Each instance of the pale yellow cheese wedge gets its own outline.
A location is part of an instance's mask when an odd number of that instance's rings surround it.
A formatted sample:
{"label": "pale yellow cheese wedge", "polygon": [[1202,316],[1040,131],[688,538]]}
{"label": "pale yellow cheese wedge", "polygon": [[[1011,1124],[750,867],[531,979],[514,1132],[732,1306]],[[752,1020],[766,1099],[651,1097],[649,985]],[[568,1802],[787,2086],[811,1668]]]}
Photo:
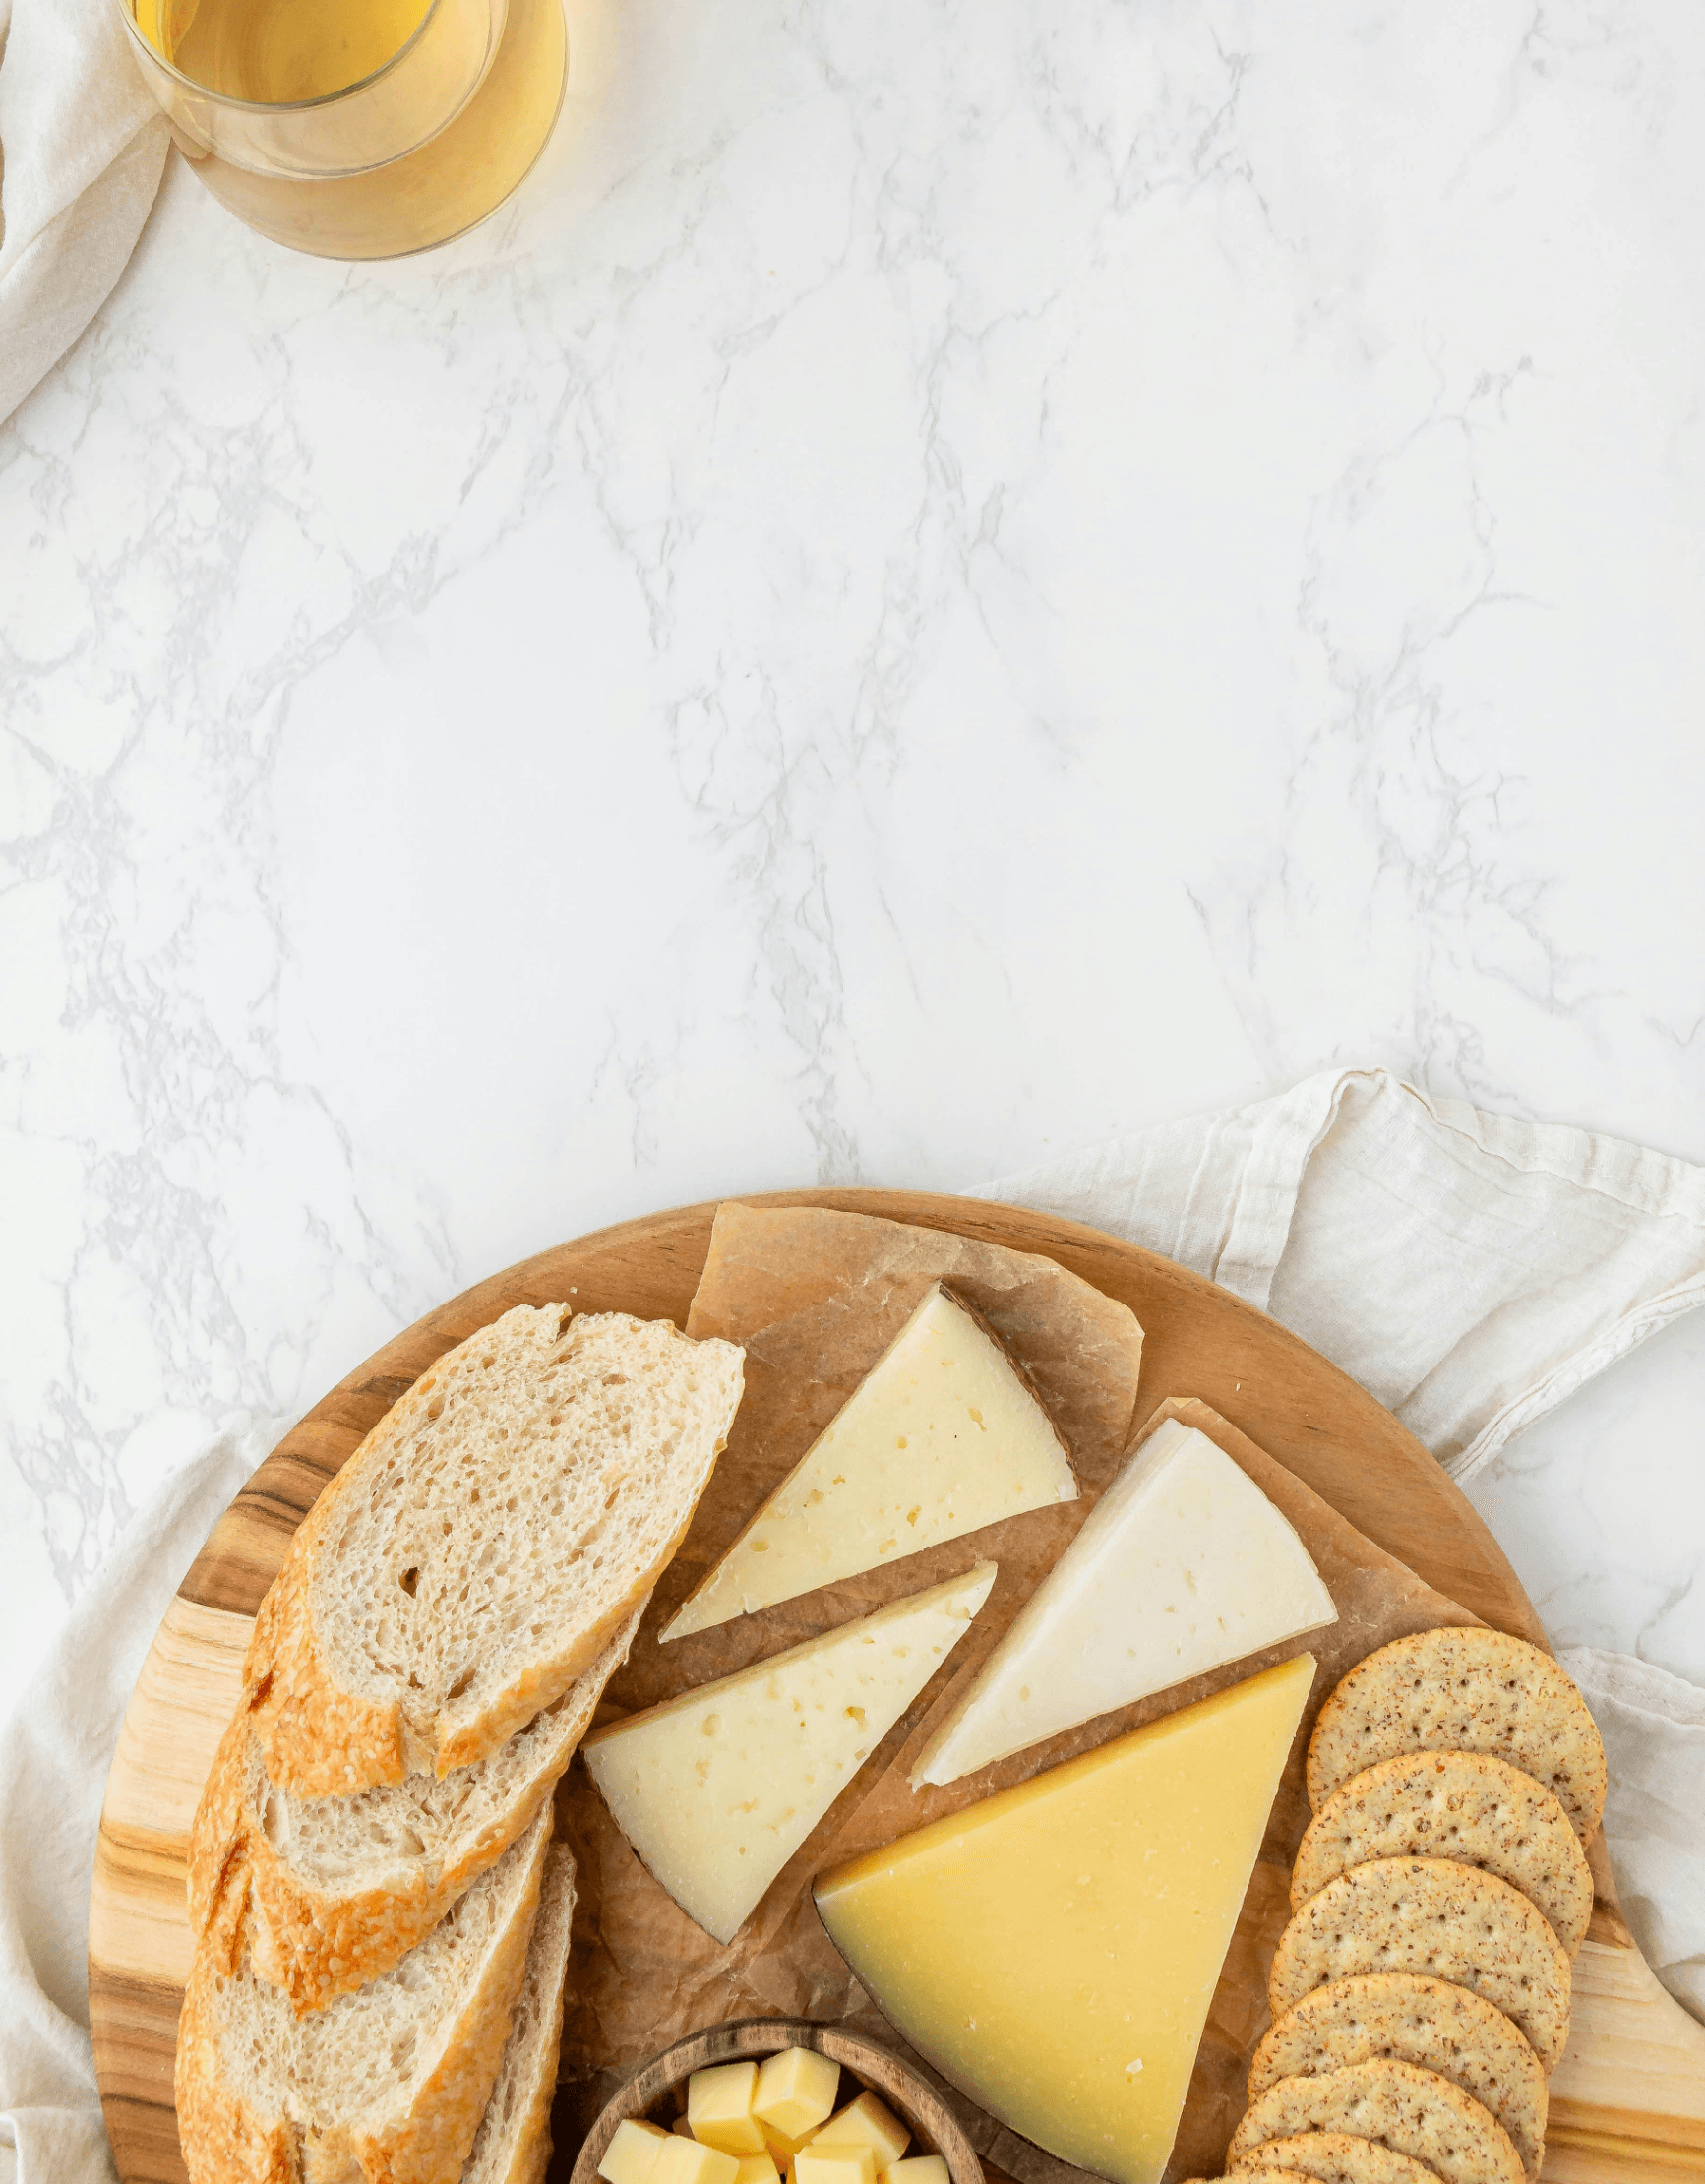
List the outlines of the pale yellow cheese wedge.
{"label": "pale yellow cheese wedge", "polygon": [[989,1596],[996,1565],[984,1562],[975,1569],[593,1733],[582,1746],[587,1769],[631,1846],[683,1911],[721,1943],[730,1941],[792,1855],[936,1671]]}
{"label": "pale yellow cheese wedge", "polygon": [[1313,1658],[1305,1654],[855,1860],[818,1883],[817,1903],[825,1927],[874,2001],[927,2061],[999,2119],[1056,2155],[1124,2184],[1158,2184],[1171,2151],[1209,2005],[1314,1673]]}
{"label": "pale yellow cheese wedge", "polygon": [[1064,1444],[1035,1395],[997,1340],[939,1283],[929,1290],[891,1346],[717,1565],[660,1635],[665,1642],[912,1554],[1009,1516],[1077,1496],[1077,1486]]}

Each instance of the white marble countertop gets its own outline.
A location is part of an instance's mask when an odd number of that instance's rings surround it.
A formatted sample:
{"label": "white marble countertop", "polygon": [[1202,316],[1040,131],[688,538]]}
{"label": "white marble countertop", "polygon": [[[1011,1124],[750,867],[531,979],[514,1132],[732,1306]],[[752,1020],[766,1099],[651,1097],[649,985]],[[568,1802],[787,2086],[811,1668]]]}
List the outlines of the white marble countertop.
{"label": "white marble countertop", "polygon": [[[1428,1088],[1705,1158],[1702,557],[1705,529],[1705,13],[1681,0],[1168,7],[573,0],[572,98],[545,162],[495,224],[436,256],[362,270],[299,259],[245,234],[175,162],[136,259],[95,326],[0,436],[0,1369],[3,1705],[134,1507],[221,1424],[296,1413],[400,1324],[476,1277],[566,1235],[663,1203],[819,1179],[961,1188],[1125,1127],[1267,1092],[1327,1062],[1383,1062]],[[1473,1489],[1558,1640],[1629,1650],[1705,1682],[1705,1322],[1682,1321],[1513,1445]]]}

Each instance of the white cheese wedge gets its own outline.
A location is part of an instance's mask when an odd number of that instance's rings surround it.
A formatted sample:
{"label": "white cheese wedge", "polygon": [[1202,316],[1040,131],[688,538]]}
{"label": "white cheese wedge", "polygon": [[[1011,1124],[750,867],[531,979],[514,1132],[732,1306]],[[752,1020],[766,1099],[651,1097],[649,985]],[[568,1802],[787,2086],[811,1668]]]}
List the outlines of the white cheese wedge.
{"label": "white cheese wedge", "polygon": [[964,1575],[903,1599],[814,1640],[593,1732],[581,1747],[592,1779],[636,1852],[681,1908],[719,1942],[731,1941],[781,1869],[957,1643],[988,1597],[997,1566],[986,1561]]}
{"label": "white cheese wedge", "polygon": [[1239,1466],[1205,1435],[1173,1418],[1132,1452],[1066,1550],[1018,1614],[964,1696],[926,1746],[911,1774],[914,1787],[946,1784],[1057,1733],[1258,1650],[1337,1620],[1337,1608],[1295,1529]]}
{"label": "white cheese wedge", "polygon": [[1078,1496],[1077,1485],[1063,1443],[1041,1405],[999,1342],[939,1283],[928,1291],[892,1345],[660,1636],[666,1642],[899,1559],[1009,1516]]}

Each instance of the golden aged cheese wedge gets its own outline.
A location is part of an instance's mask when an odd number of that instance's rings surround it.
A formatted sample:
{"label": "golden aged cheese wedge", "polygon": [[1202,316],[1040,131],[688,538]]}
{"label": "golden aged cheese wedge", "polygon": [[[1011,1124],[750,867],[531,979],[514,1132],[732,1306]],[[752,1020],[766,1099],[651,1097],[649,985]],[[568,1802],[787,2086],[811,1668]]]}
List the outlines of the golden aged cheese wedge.
{"label": "golden aged cheese wedge", "polygon": [[1170,2156],[1206,2016],[1310,1686],[1315,1663],[1304,1654],[940,1820],[824,1875],[815,1893],[823,1924],[874,2002],[930,2064],[1006,2125],[1057,2155],[1123,2184],[1158,2184]]}

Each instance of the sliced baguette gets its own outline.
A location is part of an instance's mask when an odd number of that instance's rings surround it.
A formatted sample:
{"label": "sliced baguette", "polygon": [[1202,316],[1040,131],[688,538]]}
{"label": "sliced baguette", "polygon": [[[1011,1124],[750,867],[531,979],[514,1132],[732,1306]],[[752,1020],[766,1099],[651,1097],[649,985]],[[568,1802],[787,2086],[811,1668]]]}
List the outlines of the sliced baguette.
{"label": "sliced baguette", "polygon": [[300,1799],[270,1784],[246,1715],[239,1714],[222,1743],[192,1832],[189,1890],[193,1931],[202,1934],[217,1912],[221,1885],[236,1863],[246,1868],[256,1921],[251,1958],[257,1972],[282,1988],[298,2012],[319,2008],[387,1972],[425,1937],[457,1899],[520,1835],[547,1799],[587,1729],[607,1681],[625,1659],[644,1608],[640,1604],[594,1666],[498,1752],[444,1779],[421,1773],[342,1798]]}
{"label": "sliced baguette", "polygon": [[430,1769],[441,1777],[491,1754],[589,1669],[672,1557],[722,1448],[740,1396],[743,1352],[724,1341],[690,1342],[668,1322],[518,1306],[446,1355],[397,1401],[330,1484],[299,1530],[258,1615],[243,1672],[246,1704],[268,1780],[297,1797],[345,1795]]}
{"label": "sliced baguette", "polygon": [[461,2178],[461,2184],[541,2184],[552,2154],[551,2109],[556,2086],[564,2011],[564,1988],[575,1902],[573,1858],[564,1847],[553,1846],[549,1853],[523,1979],[499,2076]]}
{"label": "sliced baguette", "polygon": [[253,1972],[246,1883],[240,1877],[222,1893],[219,1914],[197,1946],[179,2028],[175,2084],[180,2142],[192,2184],[456,2184],[470,2154],[509,2041],[538,1902],[553,1820],[548,1802],[527,1831],[393,1972],[300,2020],[279,1990]]}

